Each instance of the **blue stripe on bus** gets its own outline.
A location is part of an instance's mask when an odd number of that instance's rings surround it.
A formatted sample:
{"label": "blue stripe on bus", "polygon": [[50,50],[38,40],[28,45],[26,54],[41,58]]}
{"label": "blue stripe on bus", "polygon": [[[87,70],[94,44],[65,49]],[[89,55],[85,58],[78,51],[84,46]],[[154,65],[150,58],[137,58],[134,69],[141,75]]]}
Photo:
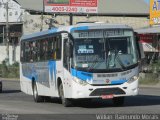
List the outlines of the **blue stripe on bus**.
{"label": "blue stripe on bus", "polygon": [[49,71],[51,76],[51,80],[53,80],[53,72],[54,74],[54,80],[56,80],[56,61],[49,61],[48,65],[49,67]]}
{"label": "blue stripe on bus", "polygon": [[93,74],[88,72],[78,71],[74,69],[72,69],[71,72],[72,76],[79,78],[80,80],[87,81],[88,80],[89,81],[93,79]]}
{"label": "blue stripe on bus", "polygon": [[70,32],[72,32],[78,30],[88,30],[89,29],[88,26],[84,26],[82,27],[75,27],[70,30]]}
{"label": "blue stripe on bus", "polygon": [[117,84],[122,84],[128,81],[126,80],[116,80],[111,82],[112,85]]}
{"label": "blue stripe on bus", "polygon": [[28,75],[24,75],[24,77],[29,78],[27,79],[32,80],[32,76],[30,75],[26,76]]}
{"label": "blue stripe on bus", "polygon": [[[34,77],[36,81],[38,76],[36,70],[35,71],[35,66],[31,64],[28,64],[27,67],[28,65],[27,70],[23,65],[22,68],[22,72],[23,76],[29,79],[30,80],[32,80]],[[26,66],[26,65],[25,65],[25,66]]]}
{"label": "blue stripe on bus", "polygon": [[56,33],[58,29],[56,28],[51,28],[48,33]]}

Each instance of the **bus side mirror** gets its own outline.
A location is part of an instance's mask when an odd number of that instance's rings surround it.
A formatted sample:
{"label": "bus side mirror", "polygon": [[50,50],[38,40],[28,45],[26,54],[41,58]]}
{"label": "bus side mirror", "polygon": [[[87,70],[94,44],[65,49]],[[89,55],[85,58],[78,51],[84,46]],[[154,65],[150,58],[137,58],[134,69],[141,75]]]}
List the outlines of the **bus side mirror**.
{"label": "bus side mirror", "polygon": [[139,50],[140,58],[141,60],[145,58],[145,56],[142,43],[138,42]]}
{"label": "bus side mirror", "polygon": [[135,37],[137,49],[138,51],[140,61],[141,60],[145,58],[145,56],[142,43],[140,42],[140,38],[137,33],[135,33]]}
{"label": "bus side mirror", "polygon": [[71,42],[67,42],[66,45],[66,56],[68,57],[72,57],[73,55],[73,44],[72,46]]}

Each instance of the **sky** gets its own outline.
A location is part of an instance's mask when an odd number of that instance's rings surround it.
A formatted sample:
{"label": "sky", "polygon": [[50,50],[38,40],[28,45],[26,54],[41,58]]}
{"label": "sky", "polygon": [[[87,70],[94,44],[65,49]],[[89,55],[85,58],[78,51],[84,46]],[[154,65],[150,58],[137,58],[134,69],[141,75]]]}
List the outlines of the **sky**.
{"label": "sky", "polygon": [[149,4],[149,1],[151,0],[143,0]]}

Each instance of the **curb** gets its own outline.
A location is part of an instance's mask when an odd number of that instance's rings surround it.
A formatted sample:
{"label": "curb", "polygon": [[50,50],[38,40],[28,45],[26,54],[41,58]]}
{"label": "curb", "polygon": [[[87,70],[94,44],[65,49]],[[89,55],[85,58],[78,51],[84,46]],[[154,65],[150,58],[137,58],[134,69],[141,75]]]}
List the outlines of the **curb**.
{"label": "curb", "polygon": [[[160,83],[159,83],[155,85],[145,85],[143,84],[139,85],[139,88],[153,88],[160,89]],[[0,81],[20,81],[20,79],[18,78],[0,78]]]}
{"label": "curb", "polygon": [[158,85],[139,85],[139,88],[151,88],[160,89],[160,84],[156,84]]}
{"label": "curb", "polygon": [[20,81],[20,79],[18,78],[0,78],[1,81]]}

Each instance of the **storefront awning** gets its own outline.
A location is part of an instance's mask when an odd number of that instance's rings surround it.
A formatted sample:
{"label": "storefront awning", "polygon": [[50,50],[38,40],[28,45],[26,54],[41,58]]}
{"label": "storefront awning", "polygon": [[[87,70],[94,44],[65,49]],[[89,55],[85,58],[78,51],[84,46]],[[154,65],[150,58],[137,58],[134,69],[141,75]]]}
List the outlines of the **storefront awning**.
{"label": "storefront awning", "polygon": [[160,26],[153,26],[155,27],[151,27],[139,29],[138,29],[134,31],[140,34],[157,34],[155,33],[159,34],[158,33],[160,34]]}

